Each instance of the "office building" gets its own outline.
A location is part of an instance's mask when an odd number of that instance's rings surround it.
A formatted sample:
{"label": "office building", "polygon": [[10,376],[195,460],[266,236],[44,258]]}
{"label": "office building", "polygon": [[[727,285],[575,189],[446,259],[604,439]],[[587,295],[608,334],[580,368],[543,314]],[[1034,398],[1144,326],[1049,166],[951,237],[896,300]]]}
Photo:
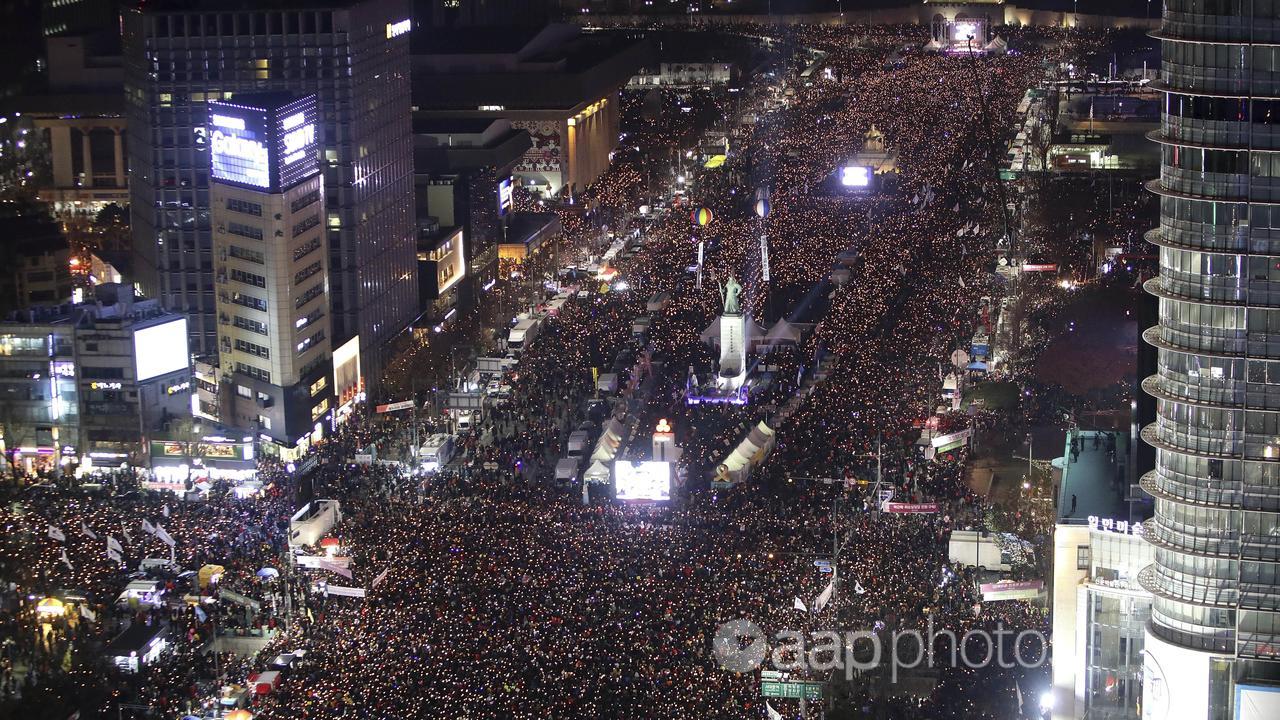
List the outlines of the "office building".
{"label": "office building", "polygon": [[0,284],[0,314],[45,305],[54,305],[70,302],[73,296],[73,281],[70,270],[71,251],[68,241],[56,223],[46,215],[41,206],[17,206],[0,218]]}
{"label": "office building", "polygon": [[328,298],[329,264],[323,237],[324,194],[318,154],[316,97],[275,94],[240,94],[232,101],[210,101],[209,135],[215,290],[219,340],[218,407],[221,422],[290,448],[318,439],[332,414],[331,335]]}
{"label": "office building", "polygon": [[1130,495],[1131,438],[1127,433],[1072,430],[1068,435],[1061,464],[1054,541],[1052,616],[1053,657],[1052,664],[1054,720],[1137,720],[1141,717],[1143,653],[1146,623],[1151,616],[1152,595],[1137,582],[1140,572],[1152,562],[1153,548],[1143,539],[1144,521],[1150,514],[1146,502]]}
{"label": "office building", "polygon": [[619,92],[646,61],[648,46],[641,41],[613,35],[585,33],[575,26],[555,24],[540,28],[415,28],[413,44],[413,102],[415,119],[501,118],[528,132],[532,143],[512,170],[519,184],[546,196],[571,196],[584,190],[604,172],[619,141]]}
{"label": "office building", "polygon": [[77,463],[116,467],[124,463],[144,467],[148,461],[147,440],[164,434],[173,420],[190,415],[191,381],[189,357],[184,341],[187,331],[185,317],[164,311],[156,300],[135,300],[130,286],[102,285],[96,301],[79,305],[44,306],[14,315],[0,324],[0,419],[6,456],[27,472]]}
{"label": "office building", "polygon": [[1160,249],[1160,275],[1145,286],[1159,301],[1159,325],[1145,331],[1142,338],[1158,350],[1158,373],[1143,381],[1143,389],[1156,399],[1156,421],[1142,429],[1141,437],[1156,449],[1156,468],[1142,477],[1140,486],[1155,498],[1153,519],[1143,526],[1155,561],[1138,575],[1140,584],[1155,597],[1145,640],[1143,714],[1145,718],[1260,718],[1280,715],[1276,686],[1280,656],[1280,333],[1280,231],[1280,83],[1275,45],[1280,38],[1280,16],[1271,4],[1167,0],[1158,37],[1162,47],[1161,75],[1154,87],[1165,94],[1161,128],[1151,138],[1161,145],[1161,176],[1147,185],[1160,199],[1160,225],[1146,237]]}
{"label": "office building", "polygon": [[417,314],[417,293],[409,71],[410,4],[408,0],[201,0],[149,0],[123,11],[134,274],[145,293],[192,317],[192,350],[202,355],[217,352],[218,334],[215,293],[208,120],[210,100],[234,100],[238,94],[277,91],[316,95],[318,108],[317,133],[325,193],[324,242],[329,256],[332,335],[337,343],[359,336],[366,374],[375,378],[388,340],[408,326]]}
{"label": "office building", "polygon": [[420,302],[424,313],[418,326],[433,327],[457,315],[452,310],[464,311],[475,307],[496,284],[499,246],[505,239],[514,208],[512,169],[532,144],[527,132],[513,128],[506,119],[466,119],[414,120],[415,153],[415,196],[418,222]]}

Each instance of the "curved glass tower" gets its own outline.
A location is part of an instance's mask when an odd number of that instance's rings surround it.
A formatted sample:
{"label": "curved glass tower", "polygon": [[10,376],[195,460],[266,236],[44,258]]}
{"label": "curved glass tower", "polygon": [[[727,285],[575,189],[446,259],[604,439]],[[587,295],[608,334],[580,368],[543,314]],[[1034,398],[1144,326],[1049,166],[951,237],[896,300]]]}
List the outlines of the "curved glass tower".
{"label": "curved glass tower", "polygon": [[1157,421],[1142,430],[1142,438],[1156,448],[1156,469],[1141,478],[1141,486],[1155,498],[1155,517],[1144,527],[1156,560],[1139,577],[1155,598],[1148,633],[1144,717],[1158,717],[1165,706],[1177,717],[1229,717],[1229,695],[1242,661],[1255,670],[1280,657],[1280,18],[1280,4],[1270,0],[1166,0],[1162,28],[1154,34],[1162,45],[1161,79],[1154,86],[1165,94],[1161,128],[1149,136],[1162,147],[1161,174],[1147,186],[1160,197],[1160,226],[1146,235],[1160,250],[1160,274],[1144,287],[1159,299],[1159,325],[1143,332],[1144,340],[1158,349],[1158,373],[1142,383],[1157,402]]}

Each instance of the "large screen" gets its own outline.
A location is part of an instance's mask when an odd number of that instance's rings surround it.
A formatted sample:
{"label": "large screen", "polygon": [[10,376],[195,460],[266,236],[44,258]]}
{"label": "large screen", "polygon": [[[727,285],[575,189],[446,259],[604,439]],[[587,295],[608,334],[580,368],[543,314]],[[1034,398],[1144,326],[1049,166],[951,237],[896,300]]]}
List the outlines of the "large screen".
{"label": "large screen", "polygon": [[276,120],[277,154],[278,173],[277,186],[281,189],[289,188],[319,172],[319,153],[317,133],[317,123],[318,117],[316,95],[309,95],[275,109]]}
{"label": "large screen", "polygon": [[210,141],[213,179],[264,189],[271,186],[267,112],[259,109],[223,103],[211,103],[210,128]]}
{"label": "large screen", "polygon": [[664,501],[670,499],[671,477],[671,466],[669,462],[651,461],[639,461],[635,462],[618,460],[615,465],[616,496],[618,500],[629,501]]}
{"label": "large screen", "polygon": [[840,177],[841,186],[864,188],[870,185],[871,171],[869,167],[863,166],[846,166],[841,168]]}
{"label": "large screen", "polygon": [[189,357],[186,318],[181,318],[170,322],[137,330],[134,334],[134,343],[136,378],[139,382],[177,371],[189,369]]}
{"label": "large screen", "polygon": [[498,189],[498,213],[500,217],[508,214],[512,207],[513,198],[512,177],[506,177],[499,182]]}

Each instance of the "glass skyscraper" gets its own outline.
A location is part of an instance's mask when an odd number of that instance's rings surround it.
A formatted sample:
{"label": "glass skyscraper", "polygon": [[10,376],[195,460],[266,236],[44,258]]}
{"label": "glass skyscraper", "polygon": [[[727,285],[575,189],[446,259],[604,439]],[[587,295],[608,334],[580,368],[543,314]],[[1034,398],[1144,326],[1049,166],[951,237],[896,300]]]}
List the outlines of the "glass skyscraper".
{"label": "glass skyscraper", "polygon": [[123,12],[135,276],[146,295],[161,298],[169,308],[189,314],[193,352],[212,354],[217,348],[213,246],[213,234],[227,231],[214,225],[210,218],[209,101],[232,99],[238,93],[277,91],[317,95],[318,131],[325,191],[324,240],[329,253],[331,310],[335,345],[359,334],[368,375],[382,365],[378,350],[417,316],[417,299],[409,48],[411,5],[407,0],[151,0]]}
{"label": "glass skyscraper", "polygon": [[1155,561],[1140,573],[1140,583],[1155,596],[1146,637],[1143,714],[1147,718],[1231,718],[1255,685],[1274,681],[1280,653],[1280,17],[1274,0],[1166,0],[1161,30],[1162,70],[1156,88],[1165,94],[1161,128],[1150,137],[1162,147],[1161,175],[1147,186],[1160,198],[1160,225],[1146,237],[1160,249],[1160,276],[1146,282],[1146,289],[1159,298],[1159,324],[1142,335],[1158,352],[1158,373],[1142,382],[1145,391],[1157,400],[1157,421],[1141,430],[1143,439],[1156,448],[1156,469],[1143,477],[1140,485],[1155,498],[1154,516],[1145,528]]}

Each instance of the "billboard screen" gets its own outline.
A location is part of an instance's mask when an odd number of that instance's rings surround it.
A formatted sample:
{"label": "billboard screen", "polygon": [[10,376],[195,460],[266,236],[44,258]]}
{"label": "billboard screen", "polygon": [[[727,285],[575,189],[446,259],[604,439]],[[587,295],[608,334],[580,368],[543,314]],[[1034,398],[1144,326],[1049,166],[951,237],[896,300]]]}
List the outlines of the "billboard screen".
{"label": "billboard screen", "polygon": [[187,332],[187,322],[185,317],[161,324],[136,330],[134,334],[134,346],[136,378],[139,382],[177,371],[189,369],[189,358]]}
{"label": "billboard screen", "polygon": [[511,210],[513,201],[513,196],[512,177],[507,177],[500,181],[498,185],[498,213],[500,217],[505,216]]}
{"label": "billboard screen", "polygon": [[210,142],[212,166],[212,177],[216,180],[267,190],[271,183],[267,113],[263,110],[226,103],[211,103],[210,128]]}
{"label": "billboard screen", "polygon": [[840,169],[840,184],[845,187],[864,188],[870,186],[871,172],[871,168],[864,166],[847,166]]}
{"label": "billboard screen", "polygon": [[615,462],[616,496],[618,500],[629,501],[664,501],[670,499],[671,477],[670,462],[646,461],[619,461]]}
{"label": "billboard screen", "polygon": [[310,95],[278,108],[275,113],[276,156],[278,172],[277,187],[281,189],[289,188],[319,172],[319,162],[317,132],[317,107],[316,96]]}
{"label": "billboard screen", "polygon": [[236,96],[236,101],[215,101],[209,103],[210,111],[208,131],[213,180],[274,193],[288,188],[319,173],[318,112],[315,94],[300,97],[277,94],[257,95]]}

